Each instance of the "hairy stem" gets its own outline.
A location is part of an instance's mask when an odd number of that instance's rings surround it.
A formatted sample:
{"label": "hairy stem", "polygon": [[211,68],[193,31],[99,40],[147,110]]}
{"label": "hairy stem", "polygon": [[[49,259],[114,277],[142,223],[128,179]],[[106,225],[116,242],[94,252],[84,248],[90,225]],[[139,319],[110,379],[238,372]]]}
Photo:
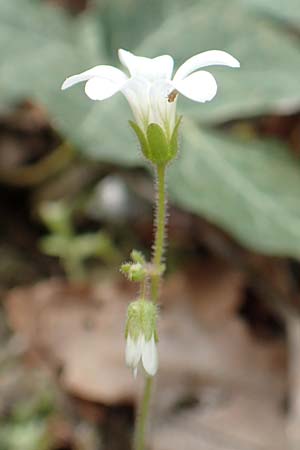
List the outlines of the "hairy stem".
{"label": "hairy stem", "polygon": [[152,262],[154,267],[154,273],[151,278],[151,300],[155,303],[157,303],[159,295],[159,288],[161,276],[161,267],[164,248],[165,233],[166,217],[166,203],[165,180],[165,174],[166,166],[157,166],[156,172],[157,180],[157,188],[156,211],[155,210],[156,218],[156,229],[154,245],[154,253]]}
{"label": "hairy stem", "polygon": [[[152,261],[153,267],[153,274],[151,277],[151,302],[158,303],[160,281],[161,277],[161,267],[163,255],[165,234],[166,214],[166,203],[165,180],[165,174],[166,166],[159,165],[156,169],[157,185],[156,207],[155,212],[156,216],[156,227],[154,243],[154,252]],[[150,404],[153,382],[153,377],[147,375],[145,382],[144,392],[142,397],[136,422],[134,446],[135,450],[144,450],[145,446],[145,439],[149,414]]]}
{"label": "hairy stem", "polygon": [[143,395],[138,413],[136,422],[135,435],[134,446],[135,450],[144,450],[145,446],[145,439],[146,431],[148,420],[150,405],[151,396],[153,383],[153,377],[147,376],[145,379],[145,383]]}

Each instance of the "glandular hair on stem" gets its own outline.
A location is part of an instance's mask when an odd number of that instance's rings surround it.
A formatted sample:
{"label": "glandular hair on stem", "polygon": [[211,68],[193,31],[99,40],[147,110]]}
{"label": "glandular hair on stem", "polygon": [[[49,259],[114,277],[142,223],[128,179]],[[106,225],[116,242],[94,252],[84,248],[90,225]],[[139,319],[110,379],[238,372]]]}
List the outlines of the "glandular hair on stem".
{"label": "glandular hair on stem", "polygon": [[[154,242],[152,245],[152,261],[156,252],[155,243],[155,237],[157,232],[158,226],[159,204],[159,185],[158,174],[155,169],[155,180],[154,184],[155,188],[155,202],[154,207],[153,226]],[[166,175],[164,178],[164,235],[162,253],[162,257],[160,262],[163,262],[165,257],[165,253],[167,246],[166,238],[167,236],[167,228],[169,216],[168,206],[167,191],[167,186]],[[165,170],[166,172],[166,167]]]}

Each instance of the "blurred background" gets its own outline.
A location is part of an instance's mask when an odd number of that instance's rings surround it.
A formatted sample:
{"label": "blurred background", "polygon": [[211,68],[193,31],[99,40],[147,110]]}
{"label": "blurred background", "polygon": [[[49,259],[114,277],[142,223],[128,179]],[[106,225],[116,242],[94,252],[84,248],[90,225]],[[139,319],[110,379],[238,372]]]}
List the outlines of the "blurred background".
{"label": "blurred background", "polygon": [[136,398],[142,386],[142,376],[135,382],[124,362],[124,321],[127,303],[136,296],[136,288],[128,284],[119,273],[119,264],[128,258],[132,247],[149,252],[152,240],[152,208],[153,190],[150,170],[141,156],[136,139],[128,125],[132,113],[121,94],[101,103],[88,100],[81,85],[62,93],[60,87],[66,77],[99,64],[119,65],[116,50],[121,47],[149,57],[167,53],[173,55],[177,67],[189,57],[204,50],[217,49],[228,51],[240,60],[242,69],[211,68],[220,88],[213,102],[203,105],[180,98],[177,109],[183,116],[180,155],[168,173],[169,221],[168,268],[161,298],[160,343],[160,367],[153,404],[152,434],[148,444],[151,450],[283,450],[300,448],[300,102],[300,0],[247,0],[0,0],[0,414],[0,450],[130,450]]}

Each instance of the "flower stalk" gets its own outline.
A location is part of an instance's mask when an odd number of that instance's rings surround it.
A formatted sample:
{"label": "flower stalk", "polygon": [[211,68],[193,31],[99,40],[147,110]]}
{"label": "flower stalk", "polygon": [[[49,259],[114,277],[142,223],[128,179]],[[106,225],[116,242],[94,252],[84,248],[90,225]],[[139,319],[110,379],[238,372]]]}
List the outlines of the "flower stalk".
{"label": "flower stalk", "polygon": [[153,377],[149,376],[146,376],[144,390],[143,395],[136,419],[135,431],[134,440],[134,450],[144,450],[145,446],[145,440],[147,428],[148,419],[150,410],[150,404],[153,386]]}
{"label": "flower stalk", "polygon": [[154,245],[154,253],[152,262],[154,268],[154,272],[151,278],[151,300],[155,303],[157,303],[159,294],[159,289],[160,281],[162,276],[160,268],[162,265],[162,261],[165,244],[166,224],[166,197],[165,180],[166,166],[162,165],[156,167],[157,187],[157,198],[155,210],[156,218],[156,229]]}
{"label": "flower stalk", "polygon": [[[156,170],[156,186],[157,192],[155,210],[155,215],[156,227],[154,243],[154,252],[152,261],[153,267],[153,273],[151,276],[151,301],[155,304],[157,304],[159,296],[159,288],[162,276],[161,268],[165,244],[166,224],[166,186],[165,181],[166,165],[157,165]],[[145,446],[146,433],[150,407],[151,396],[153,388],[153,377],[149,376],[146,376],[143,395],[136,419],[134,442],[134,450],[144,450]]]}

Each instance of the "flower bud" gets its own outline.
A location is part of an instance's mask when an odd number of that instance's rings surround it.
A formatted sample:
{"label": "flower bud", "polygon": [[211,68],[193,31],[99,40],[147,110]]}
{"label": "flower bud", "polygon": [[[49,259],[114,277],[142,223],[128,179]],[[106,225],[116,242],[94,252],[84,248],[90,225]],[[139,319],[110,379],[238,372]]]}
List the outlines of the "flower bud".
{"label": "flower bud", "polygon": [[146,260],[142,252],[138,251],[134,249],[135,250],[132,250],[130,255],[133,262],[143,264],[143,265],[146,264]]}
{"label": "flower bud", "polygon": [[147,274],[145,267],[140,263],[126,263],[121,266],[121,272],[127,276],[127,278],[131,281],[138,282],[143,281]]}

